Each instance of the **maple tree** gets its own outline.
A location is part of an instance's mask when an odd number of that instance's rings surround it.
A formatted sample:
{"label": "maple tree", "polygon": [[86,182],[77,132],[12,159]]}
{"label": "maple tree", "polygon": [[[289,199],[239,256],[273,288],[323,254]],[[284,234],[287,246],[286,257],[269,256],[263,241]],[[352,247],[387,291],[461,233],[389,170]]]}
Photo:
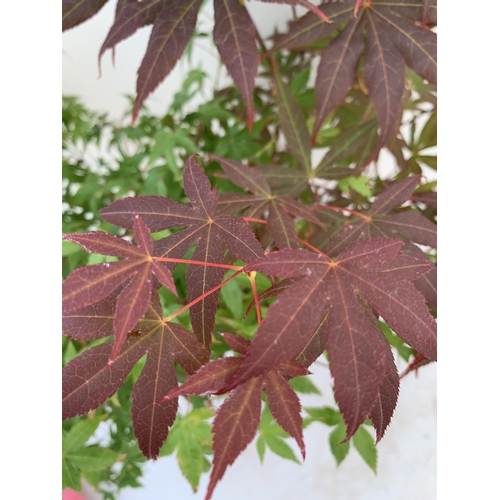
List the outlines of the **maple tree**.
{"label": "maple tree", "polygon": [[[63,420],[94,412],[112,398],[136,370],[130,389],[132,424],[139,451],[150,460],[177,450],[180,467],[195,489],[201,474],[212,467],[207,500],[227,469],[261,429],[275,421],[285,434],[261,435],[256,443],[262,458],[266,446],[285,458],[296,457],[282,438],[292,436],[305,459],[304,421],[296,384],[321,355],[328,359],[337,409],[306,409],[309,422],[317,420],[336,427],[330,435],[332,453],[340,464],[351,440],[372,468],[367,420],[375,430],[377,443],[384,436],[397,404],[400,376],[437,359],[436,314],[436,184],[426,180],[422,170],[435,168],[435,157],[427,151],[435,145],[436,93],[436,6],[434,2],[380,2],[376,0],[325,2],[317,6],[303,0],[281,0],[276,2],[310,9],[266,48],[246,8],[240,0],[214,0],[213,41],[237,89],[219,95],[225,104],[218,110],[216,102],[180,122],[194,121],[189,133],[177,123],[174,112],[158,122],[140,115],[145,100],[168,75],[194,35],[202,0],[118,0],[113,24],[100,50],[99,57],[143,26],[154,24],[137,80],[137,93],[131,114],[132,126],[114,133],[141,137],[155,133],[155,146],[122,163],[128,166],[149,158],[146,190],[143,178],[125,179],[125,188],[104,192],[99,207],[94,198],[88,212],[100,212],[101,231],[79,219],[75,208],[65,214],[70,231],[63,238],[90,253],[112,257],[91,263],[80,255],[69,263],[63,287],[63,334],[81,345],[63,369]],[[75,451],[97,427],[80,421],[66,434],[63,458],[68,479],[86,467],[84,457],[96,453],[91,447]],[[179,397],[203,396],[193,413],[199,461],[189,470],[179,439],[188,424],[182,415],[177,418]],[[63,0],[63,30],[80,24],[98,12],[107,0]],[[396,172],[389,180],[368,172],[384,147],[396,159]],[[213,417],[210,395],[228,395],[214,416],[211,435],[206,420]],[[256,147],[247,154],[231,134],[244,131]],[[222,124],[229,142],[223,146],[211,127],[214,117]],[[71,207],[86,205],[89,188],[75,201],[68,189],[64,201]],[[312,59],[320,59],[314,89],[306,87]],[[398,373],[393,351],[410,363],[403,374]],[[314,169],[313,150],[321,146],[329,149]],[[242,289],[246,288],[246,313],[254,323],[243,325]],[[101,468],[119,458],[117,453],[107,449]],[[259,70],[270,83],[271,89],[255,85]],[[179,171],[174,152],[182,147],[185,166]],[[165,175],[171,179],[166,193],[157,192]],[[76,166],[68,176],[69,184],[83,175]],[[114,172],[95,183],[101,190]],[[225,307],[233,317],[218,316]],[[167,165],[151,166],[163,157]],[[136,195],[124,197],[132,185]],[[232,129],[235,118],[239,123],[237,132]],[[213,453],[212,466],[205,456]]]}

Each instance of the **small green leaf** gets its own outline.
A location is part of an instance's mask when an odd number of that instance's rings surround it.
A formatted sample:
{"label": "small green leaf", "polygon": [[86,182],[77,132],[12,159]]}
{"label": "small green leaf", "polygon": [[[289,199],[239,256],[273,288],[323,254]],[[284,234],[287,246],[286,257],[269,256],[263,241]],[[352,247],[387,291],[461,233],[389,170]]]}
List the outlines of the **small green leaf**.
{"label": "small green leaf", "polygon": [[159,456],[164,456],[171,455],[177,448],[177,460],[182,473],[187,479],[194,491],[196,491],[198,487],[201,474],[208,471],[212,465],[205,455],[212,455],[212,439],[211,426],[206,420],[214,416],[214,410],[209,408],[195,408],[190,414],[183,418],[178,417],[171,429],[166,441],[161,450]]}
{"label": "small green leaf", "polygon": [[178,444],[178,437],[179,439],[178,428],[179,426],[176,421],[170,430],[166,441],[160,450],[159,457],[167,456],[172,454],[176,448]]}
{"label": "small green leaf", "polygon": [[422,150],[431,147],[436,146],[437,142],[437,112],[433,112],[430,116],[423,128],[420,135],[418,143],[419,149]]}
{"label": "small green leaf", "polygon": [[299,94],[306,91],[310,73],[310,67],[306,67],[300,71],[296,76],[291,79],[289,86],[291,92],[295,98],[298,98]]}
{"label": "small green leaf", "polygon": [[82,473],[83,476],[86,481],[92,486],[97,489],[99,488],[99,484],[102,479],[101,480],[102,472],[103,471],[87,471]]}
{"label": "small green leaf", "polygon": [[367,198],[370,198],[372,195],[371,190],[367,186],[369,179],[365,177],[354,177],[352,176],[347,178],[339,180],[338,185],[341,190],[346,193],[349,193],[350,189],[358,193]]}
{"label": "small green leaf", "polygon": [[395,347],[399,355],[408,362],[411,355],[413,351],[411,347],[409,346],[399,337],[383,322],[379,320],[379,324],[389,344]]}
{"label": "small green leaf", "polygon": [[324,406],[326,407],[308,407],[303,409],[310,415],[309,421],[317,421],[329,426],[333,426],[338,424],[343,423],[342,418],[339,412],[333,408]]}
{"label": "small green leaf", "polygon": [[346,433],[346,429],[345,425],[342,421],[329,435],[329,442],[331,451],[338,465],[340,465],[347,455],[349,451],[350,445],[349,441],[343,444],[339,444],[345,439]]}
{"label": "small green leaf", "polygon": [[171,134],[164,130],[160,130],[156,135],[155,139],[155,143],[151,151],[149,159],[149,165],[152,165],[156,160],[160,158],[164,155],[171,140]]}
{"label": "small green leaf", "polygon": [[367,464],[373,471],[376,475],[377,459],[377,449],[376,449],[373,437],[370,434],[364,427],[360,427],[356,432],[353,437],[353,442],[354,446]]}
{"label": "small green leaf", "polygon": [[73,254],[77,253],[81,251],[81,247],[76,244],[69,241],[63,241],[62,244],[62,257],[66,257]]}
{"label": "small green leaf", "polygon": [[67,341],[65,348],[63,350],[63,354],[62,358],[63,362],[63,366],[64,366],[69,363],[69,361],[77,356],[79,353],[76,348],[73,342],[69,337],[64,337]]}
{"label": "small green leaf", "polygon": [[176,144],[182,147],[186,150],[188,154],[194,154],[198,152],[198,148],[197,147],[192,140],[188,137],[188,133],[183,129],[177,128],[174,133],[174,136]]}
{"label": "small green leaf", "polygon": [[307,376],[297,377],[290,380],[289,381],[290,384],[295,391],[304,394],[322,394],[319,390]]}
{"label": "small green leaf", "polygon": [[295,455],[292,449],[283,439],[273,435],[265,433],[261,435],[269,449],[279,456],[286,459],[293,461],[300,464],[300,462]]}
{"label": "small green leaf", "polygon": [[197,408],[192,411],[188,416],[187,418],[196,420],[197,422],[211,418],[215,415],[215,411],[211,408],[201,407],[203,408]]}
{"label": "small green leaf", "polygon": [[242,305],[243,301],[243,295],[240,288],[239,284],[234,280],[230,280],[221,290],[221,294],[224,301],[231,312],[234,318],[241,319],[243,315],[243,309]]}
{"label": "small green leaf", "polygon": [[201,474],[205,471],[205,458],[201,444],[197,440],[196,436],[192,433],[192,429],[190,424],[186,425],[186,421],[184,419],[178,430],[179,434],[178,441],[177,460],[182,473],[186,478],[190,484],[194,492],[196,492],[198,487]]}
{"label": "small green leaf", "polygon": [[437,168],[437,156],[419,155],[417,158],[417,160],[424,163],[430,167],[436,170]]}
{"label": "small green leaf", "polygon": [[67,452],[82,447],[94,433],[101,421],[98,417],[91,419],[85,419],[78,422],[73,426],[66,436],[64,436],[62,442],[63,446],[62,447],[63,455]]}
{"label": "small green leaf", "polygon": [[81,491],[81,481],[79,472],[75,465],[66,459],[63,458],[62,463],[62,488],[70,488],[76,491]]}
{"label": "small green leaf", "polygon": [[261,464],[263,463],[265,452],[266,448],[264,438],[261,436],[259,436],[257,440],[256,445],[260,460]]}
{"label": "small green leaf", "polygon": [[66,458],[72,462],[76,467],[83,471],[94,471],[108,468],[120,459],[120,455],[113,450],[102,448],[98,446],[90,446],[77,450],[71,451],[66,454]]}
{"label": "small green leaf", "polygon": [[102,255],[100,254],[90,254],[88,260],[88,264],[96,264],[106,262],[110,262],[119,261],[118,257]]}

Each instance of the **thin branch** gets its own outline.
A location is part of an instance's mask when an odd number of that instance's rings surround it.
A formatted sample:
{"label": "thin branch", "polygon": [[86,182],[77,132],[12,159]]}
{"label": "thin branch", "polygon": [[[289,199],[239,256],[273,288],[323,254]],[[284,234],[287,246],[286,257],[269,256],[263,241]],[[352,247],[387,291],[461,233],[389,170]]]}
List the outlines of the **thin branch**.
{"label": "thin branch", "polygon": [[200,265],[208,267],[215,267],[234,270],[240,271],[244,266],[237,266],[225,264],[216,263],[201,261],[190,260],[184,259],[179,259],[163,257],[153,257],[154,260],[165,262],[169,262],[185,264],[189,264]]}
{"label": "thin branch", "polygon": [[227,279],[222,282],[218,285],[195,299],[174,313],[164,318],[164,322],[168,322],[175,318],[206,297],[221,288],[235,277],[243,271],[241,269]]}

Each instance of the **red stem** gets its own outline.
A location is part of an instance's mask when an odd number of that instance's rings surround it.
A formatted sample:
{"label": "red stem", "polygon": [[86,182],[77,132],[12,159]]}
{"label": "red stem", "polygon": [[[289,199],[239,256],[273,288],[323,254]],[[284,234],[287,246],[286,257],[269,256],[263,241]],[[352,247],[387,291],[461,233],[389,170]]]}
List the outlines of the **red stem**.
{"label": "red stem", "polygon": [[332,260],[331,257],[321,251],[306,241],[301,239],[302,238],[298,238],[299,242],[303,244],[305,246],[309,248],[315,252],[326,257],[330,260]]}
{"label": "red stem", "polygon": [[249,274],[248,276],[251,283],[252,290],[254,298],[256,310],[258,325],[262,324],[261,323],[261,316],[260,305],[258,299],[258,297],[254,275],[255,274]]}
{"label": "red stem", "polygon": [[169,258],[161,257],[152,257],[156,260],[165,262],[169,262],[189,264],[193,264],[205,266],[210,267],[215,267],[227,269],[237,270],[237,271],[241,270],[244,266],[236,266],[224,264],[208,262],[182,259]]}
{"label": "red stem", "polygon": [[260,219],[248,217],[243,217],[244,221],[255,222],[267,224],[267,220]]}
{"label": "red stem", "polygon": [[219,289],[234,278],[236,276],[242,272],[242,268],[239,268],[239,270],[227,279],[225,280],[215,287],[206,292],[200,296],[174,313],[164,318],[165,323],[170,321],[182,313],[187,310],[192,306],[202,300],[209,295]]}

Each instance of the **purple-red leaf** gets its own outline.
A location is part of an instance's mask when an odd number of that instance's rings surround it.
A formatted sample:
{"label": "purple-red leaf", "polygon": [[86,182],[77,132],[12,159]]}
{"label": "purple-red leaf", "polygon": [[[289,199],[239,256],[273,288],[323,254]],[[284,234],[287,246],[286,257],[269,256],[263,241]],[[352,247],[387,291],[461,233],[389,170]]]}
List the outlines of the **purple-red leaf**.
{"label": "purple-red leaf", "polygon": [[278,113],[280,118],[280,122],[289,149],[305,170],[310,173],[312,168],[311,165],[311,140],[304,115],[299,105],[293,96],[289,88],[283,81],[275,65],[273,65],[273,74],[276,87],[276,98],[278,106]]}
{"label": "purple-red leaf", "polygon": [[114,327],[114,333],[115,339],[112,352],[110,358],[110,362],[115,359],[126,339],[127,334],[134,329],[140,319],[144,317],[150,303],[152,287],[149,268],[144,267],[136,273],[120,294],[117,300]]}
{"label": "purple-red leaf", "polygon": [[242,354],[246,353],[250,345],[250,341],[240,336],[228,333],[219,333],[231,349],[235,352]]}
{"label": "purple-red leaf", "polygon": [[[211,343],[211,338],[215,325],[215,317],[219,299],[220,290],[217,290],[195,304],[190,309],[190,313],[193,330],[197,335],[201,343],[208,347]],[[189,266],[186,273],[187,293],[187,300],[190,302],[207,292],[219,284],[224,279],[225,269],[221,268],[205,266]],[[193,260],[208,262],[224,262],[224,255],[222,251],[220,242],[216,236],[216,232],[213,225],[208,225],[206,232],[200,240],[193,254]]]}
{"label": "purple-red leaf", "polygon": [[64,334],[74,339],[81,340],[87,340],[107,337],[114,334],[113,323],[116,310],[116,297],[109,296],[97,303],[72,311],[63,313],[62,328]]}
{"label": "purple-red leaf", "polygon": [[127,229],[133,229],[134,214],[139,214],[142,219],[153,232],[160,231],[169,228],[173,228],[191,225],[204,220],[202,215],[192,208],[161,196],[140,196],[124,198],[116,201],[100,211],[102,218],[111,223]]}
{"label": "purple-red leaf", "polygon": [[103,7],[107,0],[62,0],[62,30],[64,31],[78,25],[83,22],[89,19],[93,16]]}
{"label": "purple-red leaf", "polygon": [[143,252],[129,243],[129,242],[107,233],[98,231],[99,232],[87,233],[76,233],[64,235],[62,240],[67,240],[77,244],[82,247],[85,251],[105,255],[127,258],[137,258],[142,256]]}
{"label": "purple-red leaf", "polygon": [[419,1],[411,0],[399,0],[396,2],[388,2],[384,0],[372,0],[371,8],[377,12],[396,14],[401,17],[407,18],[413,21],[418,21],[422,24],[437,24],[437,0],[423,0]]}
{"label": "purple-red leaf", "polygon": [[[323,312],[322,307],[325,303],[323,276],[319,274],[313,277],[308,276],[295,285],[282,292],[274,303],[270,306],[267,316],[259,327],[256,338],[254,339],[240,371],[225,389],[230,390],[251,377],[259,375],[277,367],[281,363],[295,356],[305,347],[312,336],[319,322]],[[285,250],[271,253],[267,258],[251,264],[248,270],[257,270],[265,273],[279,276],[287,273],[288,269],[294,275],[307,273],[307,269],[299,270],[301,262],[294,261],[290,252],[310,255],[316,261],[316,255],[302,250]],[[275,260],[277,254],[283,255],[282,251],[286,253],[279,271],[277,266],[268,273],[268,266],[258,264],[268,259]],[[288,263],[291,268],[287,268],[287,261],[286,257],[290,257],[293,261]]]}
{"label": "purple-red leaf", "polygon": [[142,453],[148,459],[156,459],[162,446],[168,435],[169,429],[175,421],[177,410],[177,399],[160,403],[159,397],[178,385],[173,360],[171,340],[168,335],[164,335],[160,333],[157,337],[154,348],[149,349],[145,365],[138,380],[134,385],[131,396],[132,402],[132,418],[135,435]]}
{"label": "purple-red leaf", "polygon": [[239,162],[221,157],[216,155],[211,154],[207,156],[220,164],[227,176],[233,183],[252,193],[267,196],[271,195],[271,189],[265,178],[254,168],[249,167]]}
{"label": "purple-red leaf", "polygon": [[288,383],[276,371],[270,371],[264,378],[264,384],[268,399],[269,409],[279,425],[292,437],[297,441],[303,457],[305,460],[305,448],[302,431],[303,423],[302,418],[300,413],[301,409],[300,401],[295,392]]}
{"label": "purple-red leaf", "polygon": [[214,4],[214,25],[213,36],[215,44],[230,75],[241,94],[247,110],[248,126],[252,130],[254,111],[253,93],[260,59],[256,41],[255,27],[244,5],[237,0],[217,0]]}
{"label": "purple-red leaf", "polygon": [[325,329],[329,313],[329,309],[326,309],[320,321],[308,343],[296,357],[297,361],[307,368],[323,353],[326,347],[326,333]]}
{"label": "purple-red leaf", "polygon": [[198,12],[203,0],[171,0],[157,17],[150,37],[146,53],[139,69],[136,88],[137,95],[131,121],[135,121],[141,107],[145,100],[167,76],[172,70],[184,51],[193,34],[196,24]]}
{"label": "purple-red leaf", "polygon": [[437,245],[437,234],[436,225],[418,212],[410,210],[393,214],[388,214],[391,210],[411,198],[413,192],[420,180],[420,176],[413,176],[394,183],[377,196],[370,209],[364,212],[362,217],[356,217],[348,222],[338,231],[330,242],[326,253],[334,257],[358,239],[380,237],[390,237],[401,235],[417,243],[434,247]]}
{"label": "purple-red leaf", "polygon": [[184,370],[189,374],[193,374],[205,364],[209,360],[210,352],[204,345],[199,342],[196,336],[193,332],[187,330],[181,325],[174,323],[163,323],[162,327],[170,339],[172,352],[175,359]]}
{"label": "purple-red leaf", "polygon": [[254,169],[241,163],[214,155],[208,156],[219,163],[230,180],[237,185],[259,196],[247,195],[239,195],[236,199],[232,197],[234,210],[250,205],[244,214],[249,217],[254,217],[268,211],[268,227],[275,244],[278,248],[298,248],[297,236],[294,224],[286,212],[303,218],[323,227],[322,222],[303,204],[288,197],[277,195],[272,195],[270,187],[266,180]]}
{"label": "purple-red leaf", "polygon": [[317,106],[316,119],[312,135],[314,141],[321,125],[329,114],[342,103],[345,97],[352,86],[357,69],[359,59],[364,47],[364,24],[359,17],[350,23],[327,47],[323,52],[317,75],[315,87]]}
{"label": "purple-red leaf", "polygon": [[83,306],[94,304],[104,299],[125,282],[135,273],[140,265],[134,260],[127,259],[119,262],[104,263],[92,265],[77,269],[71,273],[63,284],[63,312],[72,311],[80,308]]}
{"label": "purple-red leaf", "polygon": [[401,379],[406,376],[410,373],[414,371],[415,371],[416,373],[419,368],[428,364],[432,361],[428,359],[420,354],[417,354],[414,359],[401,374],[399,378]]}
{"label": "purple-red leaf", "polygon": [[[244,221],[237,217],[224,215],[216,215],[218,198],[217,190],[211,188],[209,180],[195,161],[195,157],[191,156],[185,164],[183,176],[185,190],[191,201],[192,206],[183,205],[162,197],[150,196],[123,199],[115,202],[101,212],[103,219],[126,228],[130,228],[136,216],[147,221],[151,230],[156,231],[174,227],[187,226],[184,230],[157,241],[154,246],[154,257],[181,258],[192,245],[198,243],[192,258],[197,261],[223,264],[225,260],[221,245],[222,242],[235,257],[250,262],[263,256],[262,247]],[[204,345],[209,346],[215,323],[215,316],[220,292],[216,291],[189,308],[194,331]],[[192,301],[220,284],[225,272],[223,268],[199,265],[190,265],[186,275],[188,300]],[[162,276],[159,272],[157,278],[161,281]]]}
{"label": "purple-red leaf", "polygon": [[217,483],[222,477],[227,467],[233,463],[237,457],[253,439],[257,431],[261,415],[261,394],[263,381],[261,376],[248,381],[231,393],[217,412],[213,425],[213,445],[214,455],[213,466],[205,500],[209,500]]}
{"label": "purple-red leaf", "polygon": [[[212,474],[206,498],[210,498],[216,484],[222,477],[226,469],[246,447],[253,438],[260,420],[261,392],[264,387],[268,396],[269,407],[278,424],[296,440],[305,458],[305,448],[302,435],[302,422],[300,401],[286,379],[309,374],[308,370],[298,360],[290,359],[278,365],[276,370],[268,372],[264,377],[256,377],[235,388],[218,411],[213,424],[214,442],[214,458]],[[182,395],[224,394],[227,383],[241,367],[244,357],[227,357],[211,361],[196,372],[181,386],[171,390],[161,399],[160,403],[177,398]],[[220,334],[233,350],[244,355],[251,347],[251,342],[236,335],[225,333]]]}
{"label": "purple-red leaf", "polygon": [[[292,357],[301,355],[313,336],[324,330],[336,397],[348,428],[348,436],[352,436],[368,415],[375,402],[386,372],[386,342],[372,313],[372,307],[402,339],[430,359],[436,359],[436,325],[426,306],[424,298],[411,282],[432,267],[428,260],[399,253],[404,243],[401,239],[364,239],[352,245],[334,261],[325,256],[301,250],[284,250],[271,253],[266,257],[247,265],[244,271],[260,271],[267,275],[287,278],[304,276],[299,282],[287,288],[270,307],[266,318],[261,324],[240,368],[224,389],[231,390],[253,377],[257,377],[277,368],[279,364]],[[330,313],[324,325],[326,312]]]}
{"label": "purple-red leaf", "polygon": [[400,53],[395,49],[385,34],[384,29],[372,15],[368,15],[368,41],[364,68],[365,80],[369,95],[373,102],[378,122],[379,130],[378,149],[383,147],[393,128],[399,112],[404,86],[405,75],[404,70],[404,60]]}
{"label": "purple-red leaf", "polygon": [[191,202],[193,208],[197,211],[209,217],[213,214],[216,208],[218,200],[218,194],[216,189],[212,189],[209,180],[196,161],[193,154],[188,159],[184,168],[183,180],[184,190]]}
{"label": "purple-red leaf", "polygon": [[136,363],[144,353],[151,336],[133,337],[127,340],[112,366],[107,365],[111,354],[112,342],[108,342],[89,349],[70,361],[63,369],[63,396],[62,403],[63,419],[71,418],[75,416],[84,414],[98,407],[114,394],[123,383],[126,377]]}
{"label": "purple-red leaf", "polygon": [[202,367],[195,373],[181,386],[169,391],[160,401],[165,401],[182,396],[193,395],[214,394],[220,391],[234,374],[240,366],[243,358],[230,357],[214,360]]}
{"label": "purple-red leaf", "polygon": [[347,428],[345,440],[348,440],[365,420],[376,399],[379,387],[385,372],[385,361],[386,351],[384,347],[385,340],[380,337],[378,329],[370,319],[367,313],[360,306],[358,297],[351,290],[345,276],[339,275],[333,284],[332,291],[338,298],[332,305],[326,327],[327,337],[327,349],[331,373],[334,380],[335,398],[343,415]]}
{"label": "purple-red leaf", "polygon": [[99,65],[104,52],[108,49],[113,49],[120,42],[131,36],[140,28],[154,22],[156,18],[165,6],[167,0],[144,0],[140,2],[135,1],[129,2],[121,7],[117,13],[114,23],[111,27],[101,48],[99,54]]}
{"label": "purple-red leaf", "polygon": [[275,246],[281,249],[288,248],[298,248],[297,236],[294,224],[292,220],[288,215],[281,207],[280,205],[273,200],[272,202],[268,204],[268,227],[270,232],[274,239]]}
{"label": "purple-red leaf", "polygon": [[396,407],[399,393],[399,376],[389,344],[383,342],[386,353],[385,358],[385,372],[376,397],[375,402],[368,415],[371,420],[376,432],[377,439],[377,443],[381,440],[391,420],[393,414]]}
{"label": "purple-red leaf", "polygon": [[120,285],[125,284],[117,299],[114,326],[115,341],[109,362],[113,362],[125,341],[127,335],[145,315],[150,302],[152,287],[152,277],[157,276],[158,280],[176,295],[175,285],[169,270],[153,260],[154,243],[151,237],[150,231],[139,215],[135,214],[133,218],[134,233],[137,246],[105,233],[91,233],[67,235],[63,238],[82,245],[85,249],[126,257],[123,261],[108,263],[81,268],[73,272],[63,284],[63,311],[70,311],[99,302],[117,289]]}
{"label": "purple-red leaf", "polygon": [[372,10],[384,21],[384,31],[390,36],[391,42],[394,46],[403,56],[407,65],[423,78],[427,80],[434,85],[437,85],[437,37],[435,33],[427,29],[416,26],[411,22],[401,17],[393,15],[389,12],[385,13],[381,13],[376,8]]}
{"label": "purple-red leaf", "polygon": [[327,37],[334,33],[341,25],[344,22],[351,17],[353,12],[354,0],[342,3],[338,2],[331,3],[327,2],[319,6],[325,15],[328,17],[329,23],[327,23],[312,12],[291,23],[288,32],[278,38],[270,52],[286,49],[292,49],[305,46],[311,44]]}
{"label": "purple-red leaf", "polygon": [[[134,334],[128,338],[116,356],[114,363],[110,367],[109,360],[115,345],[109,342],[90,349],[71,361],[63,370],[63,418],[70,418],[96,408],[115,393],[137,361],[147,353],[145,366],[132,392],[133,405],[132,410],[133,424],[139,447],[146,457],[155,459],[168,434],[168,430],[175,420],[177,401],[159,401],[164,394],[177,387],[177,383],[174,366],[174,359],[189,373],[193,373],[201,368],[209,359],[210,352],[196,340],[196,336],[180,325],[165,322],[162,317],[163,310],[156,290],[150,298],[150,303],[144,318],[140,321]],[[99,331],[91,335],[92,321],[75,320],[77,328],[84,333],[85,338],[97,338],[101,336]],[[96,314],[102,314],[99,309],[114,310],[114,297],[95,306]],[[87,317],[95,322],[100,320],[100,316],[92,317],[89,305],[87,313]]]}

